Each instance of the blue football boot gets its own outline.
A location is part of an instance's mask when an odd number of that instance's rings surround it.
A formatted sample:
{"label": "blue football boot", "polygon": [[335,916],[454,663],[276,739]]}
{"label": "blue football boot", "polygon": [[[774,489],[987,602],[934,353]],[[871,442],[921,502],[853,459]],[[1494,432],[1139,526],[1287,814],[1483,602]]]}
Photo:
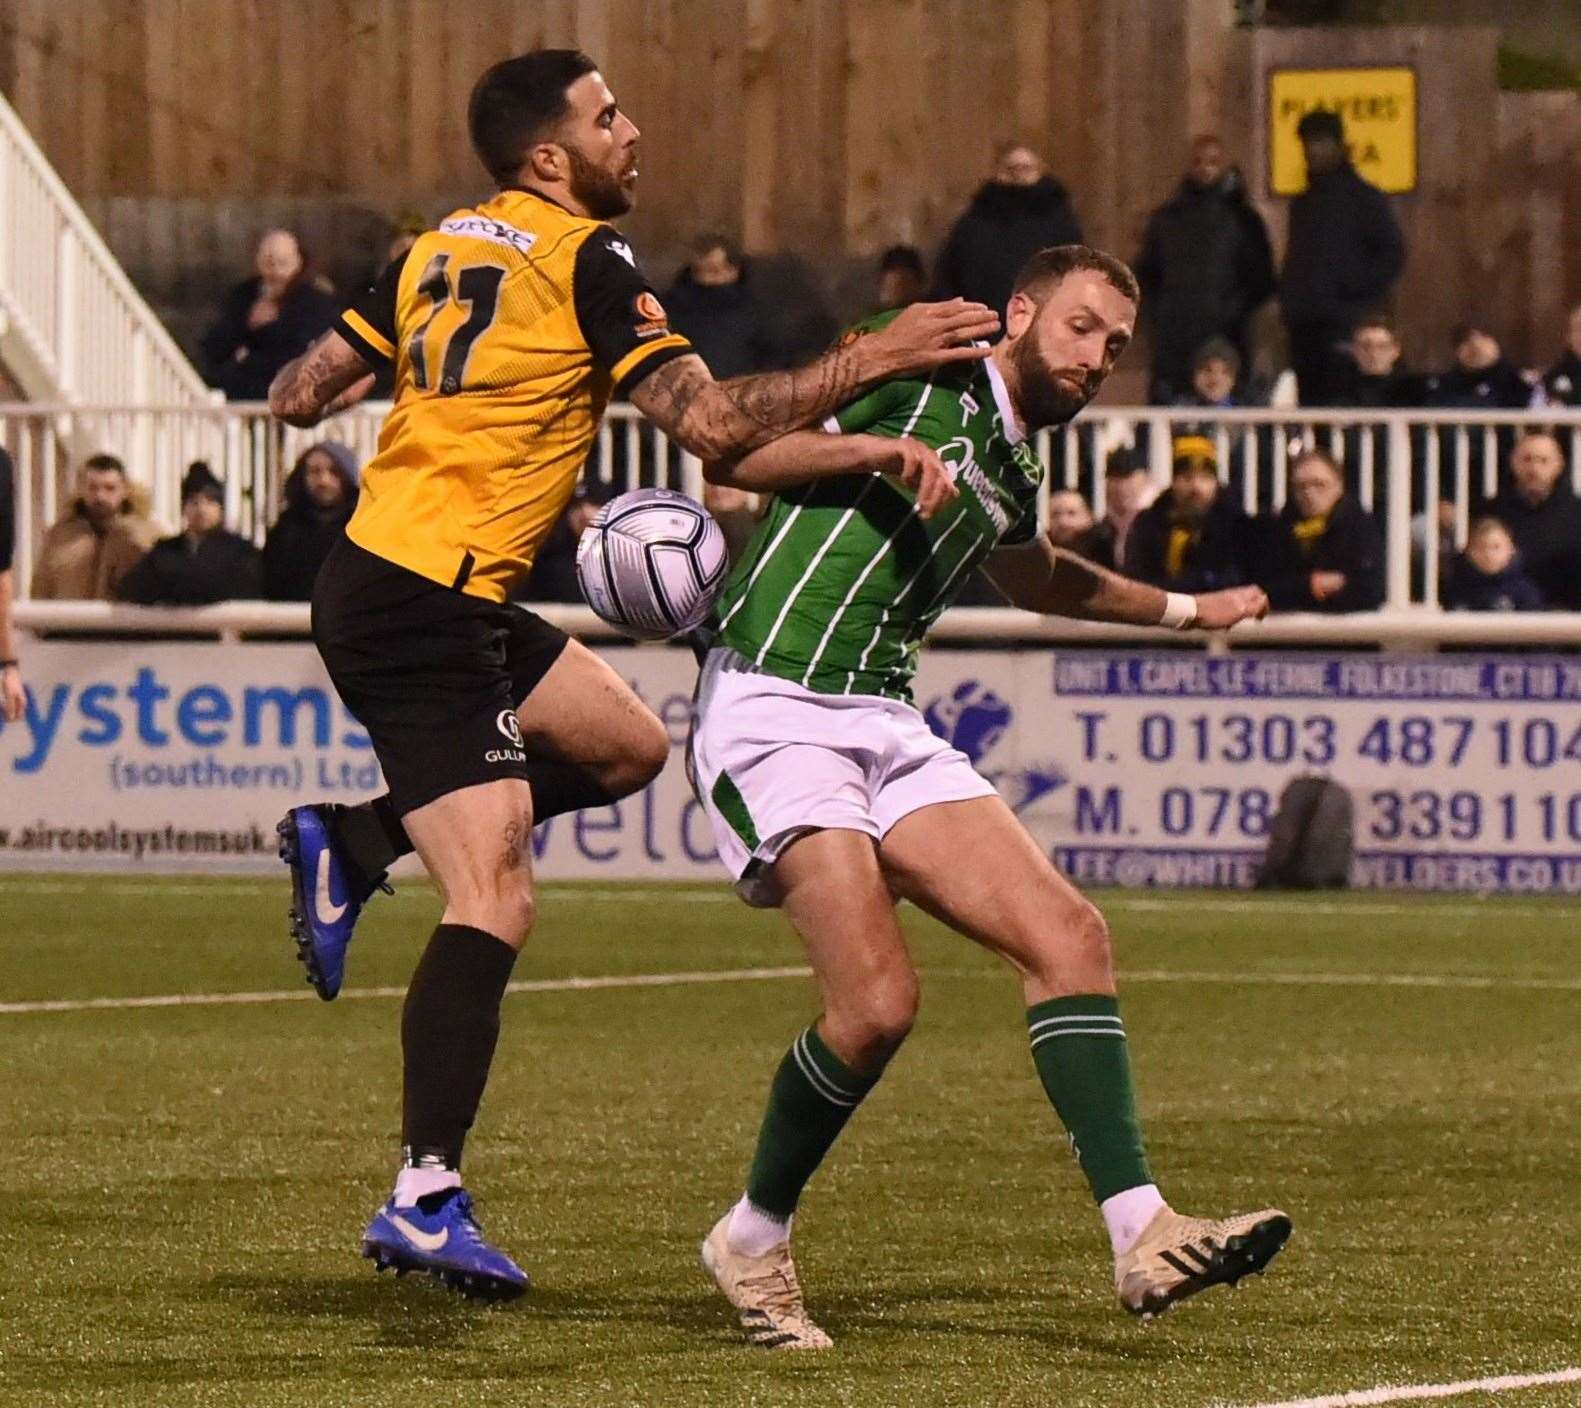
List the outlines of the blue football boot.
{"label": "blue football boot", "polygon": [[475,1219],[471,1197],[460,1187],[424,1196],[413,1206],[397,1207],[392,1198],[374,1216],[363,1235],[362,1256],[374,1260],[378,1272],[393,1267],[398,1276],[413,1272],[431,1275],[467,1298],[491,1301],[507,1301],[521,1296],[530,1286],[529,1277],[507,1255],[487,1244]]}
{"label": "blue football boot", "polygon": [[280,857],[290,869],[292,885],[290,931],[309,982],[324,1001],[333,1000],[343,983],[346,951],[363,907],[376,888],[392,893],[382,874],[371,881],[335,847],[326,820],[326,806],[309,805],[292,808],[277,826]]}

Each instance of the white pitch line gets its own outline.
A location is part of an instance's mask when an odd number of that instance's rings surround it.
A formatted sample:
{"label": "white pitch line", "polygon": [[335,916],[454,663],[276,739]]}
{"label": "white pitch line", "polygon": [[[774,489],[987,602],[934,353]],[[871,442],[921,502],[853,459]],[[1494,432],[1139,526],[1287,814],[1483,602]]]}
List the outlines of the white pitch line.
{"label": "white pitch line", "polygon": [[[0,1003],[0,1015],[205,1006],[253,1005],[318,1000],[316,993],[306,988],[274,991],[168,994],[137,997],[52,1000]],[[517,981],[507,985],[506,993],[525,993],[678,986],[809,977],[812,971],[805,966],[727,970],[709,970],[655,974],[615,975]],[[340,1000],[401,998],[407,994],[404,985],[346,989],[339,994]]]}
{"label": "white pitch line", "polygon": [[1176,899],[1163,899],[1107,895],[1101,890],[1092,892],[1100,908],[1165,913],[1186,910],[1209,913],[1231,913],[1249,916],[1261,914],[1312,916],[1486,915],[1494,911],[1501,917],[1561,917],[1576,913],[1579,907],[1570,903],[1540,905],[1505,902],[1433,903],[1437,896],[1424,894],[1419,901],[1407,904],[1371,901],[1342,902],[1324,901],[1266,901],[1249,896],[1245,899],[1193,899],[1191,890],[1180,890]]}
{"label": "white pitch line", "polygon": [[1549,979],[1475,975],[1302,972],[1251,972],[1245,973],[1148,969],[1128,970],[1121,968],[1118,974],[1121,986],[1131,982],[1172,982],[1214,984],[1353,986],[1483,990],[1512,989],[1543,991],[1581,991],[1581,979]]}
{"label": "white pitch line", "polygon": [[[1170,983],[1193,984],[1378,987],[1481,990],[1581,991],[1581,979],[1548,979],[1473,975],[1303,972],[1229,972],[1147,969],[1121,970],[1121,983]],[[0,1016],[81,1011],[265,1004],[316,1000],[316,994],[306,988],[270,991],[162,994],[137,997],[47,1000],[0,1003]],[[507,993],[549,992],[677,986],[808,977],[813,971],[804,966],[527,980],[508,984]],[[404,985],[343,989],[342,1000],[402,998],[407,993]],[[987,966],[973,969],[922,969],[924,978],[998,977],[1002,970]]]}
{"label": "white pitch line", "polygon": [[1510,1375],[1432,1385],[1410,1386],[1383,1386],[1326,1396],[1257,1404],[1250,1408],[1370,1408],[1374,1405],[1444,1399],[1475,1393],[1495,1394],[1531,1388],[1581,1382],[1581,1368],[1574,1367],[1546,1373]]}

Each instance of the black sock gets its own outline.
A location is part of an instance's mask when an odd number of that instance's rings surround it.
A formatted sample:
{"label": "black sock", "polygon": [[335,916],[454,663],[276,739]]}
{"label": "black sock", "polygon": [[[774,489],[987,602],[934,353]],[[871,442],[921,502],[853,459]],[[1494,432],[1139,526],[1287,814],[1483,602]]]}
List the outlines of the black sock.
{"label": "black sock", "polygon": [[[366,802],[353,806],[330,804],[325,807],[334,842],[371,883],[377,883],[395,862],[415,849],[387,793]],[[527,764],[535,824],[561,814],[611,803],[619,799],[602,785],[591,771],[576,763],[548,758],[533,758]]]}
{"label": "black sock", "polygon": [[409,1163],[442,1156],[445,1167],[458,1168],[463,1145],[479,1106],[498,1038],[500,1003],[516,958],[516,951],[490,933],[464,925],[439,924],[414,973],[403,1008],[402,1037],[404,1064],[403,1142]]}
{"label": "black sock", "polygon": [[325,807],[332,841],[371,883],[377,883],[394,862],[414,849],[387,793],[355,806],[332,804]]}
{"label": "black sock", "polygon": [[534,757],[527,761],[528,779],[532,794],[534,825],[555,816],[589,807],[605,805],[617,800],[588,769],[579,764],[558,759]]}

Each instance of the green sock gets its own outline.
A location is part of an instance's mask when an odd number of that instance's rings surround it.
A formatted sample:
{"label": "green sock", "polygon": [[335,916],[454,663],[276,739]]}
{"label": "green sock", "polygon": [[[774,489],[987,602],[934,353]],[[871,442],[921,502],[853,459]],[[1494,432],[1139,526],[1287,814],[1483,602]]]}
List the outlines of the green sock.
{"label": "green sock", "polygon": [[858,1105],[876,1083],[879,1075],[863,1076],[852,1070],[828,1048],[812,1026],[798,1037],[776,1071],[747,1184],[747,1197],[756,1208],[782,1219],[792,1216],[802,1191]]}
{"label": "green sock", "polygon": [[1099,1204],[1117,1193],[1153,1182],[1136,1113],[1127,1043],[1114,996],[1082,995],[1047,1000],[1028,1008],[1028,1024],[1034,1062],[1049,1099],[1070,1135],[1078,1161]]}

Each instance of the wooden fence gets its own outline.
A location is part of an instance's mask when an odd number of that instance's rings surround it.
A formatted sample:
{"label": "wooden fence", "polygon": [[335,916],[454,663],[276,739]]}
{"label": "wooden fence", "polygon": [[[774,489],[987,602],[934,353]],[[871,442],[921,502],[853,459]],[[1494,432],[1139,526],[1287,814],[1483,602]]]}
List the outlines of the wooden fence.
{"label": "wooden fence", "polygon": [[[463,107],[470,82],[492,59],[539,44],[577,44],[593,52],[645,135],[643,201],[628,227],[658,273],[673,267],[688,235],[709,227],[741,235],[749,249],[790,251],[817,266],[838,303],[860,303],[859,272],[884,244],[908,240],[931,252],[984,175],[995,142],[1018,133],[1037,143],[1073,193],[1090,239],[1130,255],[1146,215],[1178,181],[1191,132],[1219,128],[1262,190],[1261,84],[1270,63],[1415,62],[1423,109],[1422,190],[1398,203],[1413,249],[1401,309],[1420,360],[1439,358],[1444,329],[1472,306],[1489,308],[1522,357],[1551,354],[1564,300],[1581,297],[1578,105],[1573,95],[1499,96],[1491,30],[1231,30],[1227,0],[357,0],[0,0],[0,84],[137,279],[165,306],[199,302],[245,265],[256,229],[282,214],[306,225],[343,278],[370,264],[390,220],[409,209],[430,217],[480,192],[484,182],[464,138]],[[1263,202],[1277,232],[1282,202]]]}

